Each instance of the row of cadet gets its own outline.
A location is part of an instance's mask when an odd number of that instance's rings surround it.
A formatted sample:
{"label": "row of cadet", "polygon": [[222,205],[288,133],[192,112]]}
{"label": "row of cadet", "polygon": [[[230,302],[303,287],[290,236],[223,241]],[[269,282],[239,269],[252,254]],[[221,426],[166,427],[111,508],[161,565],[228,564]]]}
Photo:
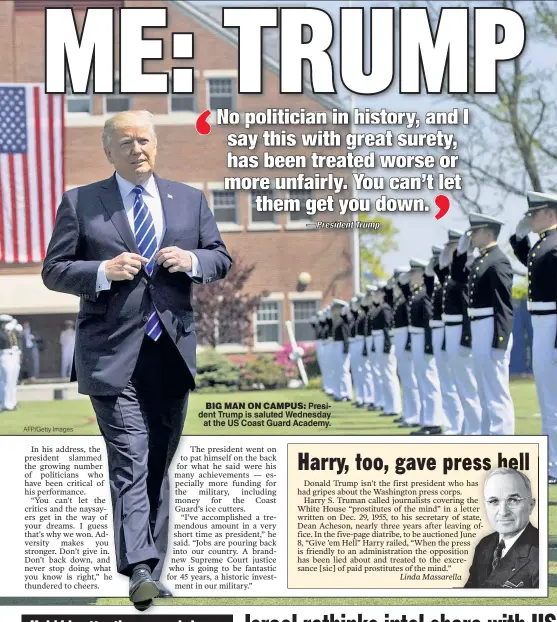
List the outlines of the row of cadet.
{"label": "row of cadet", "polygon": [[[322,375],[324,391],[338,401],[353,401],[356,407],[380,411],[403,427],[416,428],[409,433],[416,435],[513,435],[515,431],[515,413],[509,385],[509,372],[513,319],[512,286],[514,272],[509,259],[497,244],[503,221],[485,214],[471,213],[467,232],[450,230],[443,246],[433,246],[430,262],[412,258],[408,266],[399,267],[388,281],[367,285],[365,294],[357,293],[349,302],[336,300],[312,319],[317,343],[317,356]],[[557,196],[530,191],[527,211],[510,240],[515,255],[528,269],[528,307],[533,327],[533,370],[542,419],[542,434],[548,436],[549,484],[557,483]],[[528,236],[532,232],[539,236],[532,246]]]}
{"label": "row of cadet", "polygon": [[12,411],[16,409],[17,405],[17,399],[16,394],[21,365],[23,346],[23,327],[16,319],[11,316],[3,313],[0,317],[0,411]]}

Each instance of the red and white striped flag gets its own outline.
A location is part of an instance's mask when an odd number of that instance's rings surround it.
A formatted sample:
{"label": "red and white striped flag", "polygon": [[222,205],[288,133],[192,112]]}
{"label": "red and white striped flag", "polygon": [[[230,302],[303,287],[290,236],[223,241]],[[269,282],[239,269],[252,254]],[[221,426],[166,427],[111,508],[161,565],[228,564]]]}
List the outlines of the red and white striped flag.
{"label": "red and white striped flag", "polygon": [[8,263],[42,262],[52,233],[56,211],[64,190],[64,95],[45,95],[44,85],[30,84],[0,84],[0,261]]}

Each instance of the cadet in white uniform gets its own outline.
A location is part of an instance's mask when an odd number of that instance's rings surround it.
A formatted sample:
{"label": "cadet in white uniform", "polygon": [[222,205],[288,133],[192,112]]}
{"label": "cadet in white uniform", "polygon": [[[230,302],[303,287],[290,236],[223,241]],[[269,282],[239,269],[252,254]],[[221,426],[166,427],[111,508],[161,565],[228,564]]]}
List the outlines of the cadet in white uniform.
{"label": "cadet in white uniform", "polygon": [[355,403],[356,407],[361,408],[366,408],[373,404],[373,388],[370,363],[365,346],[366,311],[361,304],[364,298],[363,293],[358,293],[351,299],[351,310],[354,320],[354,324],[352,328],[352,340],[350,344],[350,358],[351,372],[354,385]]}
{"label": "cadet in white uniform", "polygon": [[14,411],[17,407],[17,387],[21,363],[21,350],[20,345],[22,330],[22,326],[12,316],[0,316],[6,319],[5,329],[10,347],[2,350],[0,355],[2,371],[2,375],[4,379],[4,384],[3,397],[1,405],[2,410],[7,411]]}
{"label": "cadet in white uniform", "polygon": [[472,354],[482,410],[482,421],[481,432],[485,435],[514,435],[515,418],[514,407],[510,394],[509,379],[510,354],[512,347],[512,328],[513,322],[512,289],[513,271],[509,260],[496,243],[503,222],[488,215],[469,213],[470,228],[458,243],[456,263],[466,263],[468,247],[479,248],[479,256],[474,259],[470,267],[463,270],[468,273],[469,315],[471,320],[472,344]]}
{"label": "cadet in white uniform", "polygon": [[65,329],[61,331],[59,340],[61,347],[61,378],[69,378],[71,374],[75,344],[75,333],[74,322],[68,319],[65,323]]}
{"label": "cadet in white uniform", "polygon": [[378,313],[378,306],[374,299],[374,295],[377,290],[376,284],[366,285],[366,295],[364,301],[367,308],[367,320],[366,349],[370,364],[374,398],[373,405],[368,406],[368,410],[375,411],[383,410],[384,405],[383,392],[383,377],[381,373],[374,340],[374,331],[377,330],[374,325],[375,319]]}
{"label": "cadet in white uniform", "polygon": [[419,418],[421,410],[420,399],[410,345],[409,324],[409,305],[398,284],[397,280],[400,275],[409,272],[409,266],[402,266],[395,269],[394,274],[387,282],[385,300],[392,306],[394,315],[393,338],[397,363],[397,369],[402,387],[402,416],[395,420],[402,427],[419,427]]}
{"label": "cadet in white uniform", "polygon": [[442,433],[443,414],[439,381],[435,359],[433,355],[432,336],[429,321],[432,317],[432,300],[427,294],[423,279],[426,262],[413,258],[410,262],[410,273],[399,275],[399,281],[402,291],[409,303],[410,309],[409,314],[411,323],[409,329],[411,337],[411,349],[421,402],[420,422],[421,428],[412,432],[411,435],[434,435]]}
{"label": "cadet in white uniform", "polygon": [[472,357],[470,319],[468,315],[468,290],[466,266],[466,256],[462,257],[460,261],[453,261],[459,239],[463,236],[463,232],[450,229],[448,235],[448,240],[439,258],[440,268],[447,268],[451,274],[444,280],[443,289],[442,305],[443,313],[442,317],[445,327],[445,338],[447,361],[453,376],[463,412],[463,419],[460,433],[467,435],[481,435],[481,420],[482,412]]}
{"label": "cadet in white uniform", "polygon": [[333,343],[332,344],[332,357],[334,372],[334,384],[333,388],[335,401],[351,401],[352,397],[352,383],[350,371],[349,340],[349,324],[347,314],[349,307],[347,302],[338,299],[334,299],[331,306],[332,318],[333,323],[332,330]]}
{"label": "cadet in white uniform", "polygon": [[[542,420],[542,434],[548,436],[548,480],[551,485],[557,485],[557,283],[557,195],[530,191],[527,195],[528,209],[524,218],[520,221],[515,233],[510,240],[515,255],[528,269],[528,307],[531,317],[533,329],[533,369]],[[535,244],[531,247],[528,237],[530,230],[540,236]]]}
{"label": "cadet in white uniform", "polygon": [[377,291],[373,295],[378,306],[378,310],[374,318],[373,324],[374,328],[373,332],[376,358],[382,378],[383,408],[384,412],[379,416],[386,417],[397,417],[401,412],[402,407],[401,403],[400,386],[397,374],[396,358],[392,342],[393,312],[389,302],[385,300],[386,292],[386,282],[376,282]]}
{"label": "cadet in white uniform", "polygon": [[424,282],[427,294],[431,298],[433,306],[433,317],[429,321],[429,325],[432,330],[432,345],[437,368],[442,398],[444,428],[443,435],[455,435],[460,434],[462,428],[463,414],[462,408],[446,349],[445,326],[443,319],[443,288],[446,281],[449,277],[449,270],[447,266],[441,267],[438,259],[443,249],[437,246],[432,246],[432,257],[425,270]]}

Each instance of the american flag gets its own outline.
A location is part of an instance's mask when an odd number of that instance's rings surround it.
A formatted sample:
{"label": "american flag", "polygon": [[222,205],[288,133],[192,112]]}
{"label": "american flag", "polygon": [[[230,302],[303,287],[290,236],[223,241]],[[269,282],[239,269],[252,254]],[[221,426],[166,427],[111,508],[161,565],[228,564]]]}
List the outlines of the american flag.
{"label": "american flag", "polygon": [[61,199],[64,189],[64,96],[44,94],[44,85],[24,84],[0,84],[0,261],[8,263],[42,262],[52,232],[58,203]]}

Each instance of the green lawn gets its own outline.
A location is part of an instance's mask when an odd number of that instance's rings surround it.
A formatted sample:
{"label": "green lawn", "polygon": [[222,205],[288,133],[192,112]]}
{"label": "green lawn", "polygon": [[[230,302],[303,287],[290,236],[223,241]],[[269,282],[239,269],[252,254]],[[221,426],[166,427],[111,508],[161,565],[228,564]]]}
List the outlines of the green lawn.
{"label": "green lawn", "polygon": [[[398,429],[388,420],[345,404],[337,404],[326,398],[322,392],[314,390],[290,390],[284,391],[223,394],[191,394],[184,433],[189,435],[234,434],[272,435],[276,434],[311,435],[321,436],[328,435],[406,435],[408,431]],[[206,408],[206,402],[253,402],[298,402],[331,403],[331,416],[329,429],[309,428],[306,433],[303,428],[240,428],[204,426],[204,419],[199,417],[199,412]],[[0,414],[0,434],[38,434],[34,431],[24,429],[32,426],[70,428],[69,435],[100,434],[88,400],[78,401],[34,402],[22,403],[17,412]],[[462,599],[430,598],[281,598],[184,598],[159,601],[158,605],[291,605],[409,605],[438,605],[457,604],[472,605],[503,604],[504,600],[492,598]],[[526,380],[513,381],[511,388],[516,411],[516,434],[535,435],[541,433],[541,422],[533,382]],[[557,548],[549,551],[549,574],[550,595],[548,599],[520,599],[516,605],[557,605]],[[57,603],[69,605],[97,604],[104,605],[129,605],[128,599],[113,599],[70,598],[56,599]],[[557,544],[557,487],[550,487],[549,527],[552,544]],[[0,605],[18,604],[37,605],[54,603],[40,598],[24,599],[0,599]]]}

